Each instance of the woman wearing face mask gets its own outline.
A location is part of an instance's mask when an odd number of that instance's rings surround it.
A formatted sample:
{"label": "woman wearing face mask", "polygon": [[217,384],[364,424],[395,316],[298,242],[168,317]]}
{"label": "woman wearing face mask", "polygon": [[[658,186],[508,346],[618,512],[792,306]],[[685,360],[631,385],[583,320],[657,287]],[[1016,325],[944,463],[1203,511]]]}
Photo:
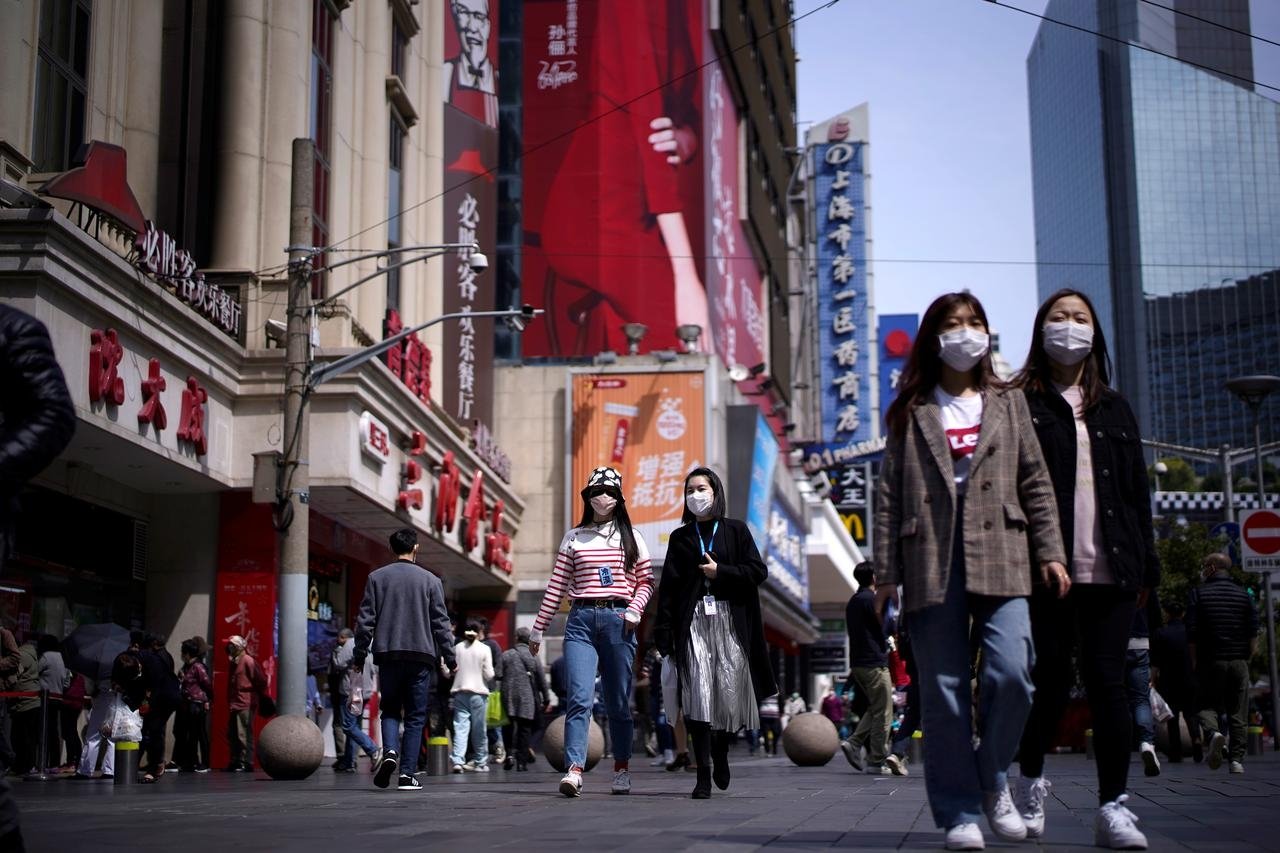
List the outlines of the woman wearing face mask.
{"label": "woman wearing face mask", "polygon": [[[979,817],[984,811],[994,833],[1005,841],[1025,839],[1026,828],[1009,794],[1006,773],[1032,702],[1032,645],[1027,600],[1032,588],[1032,559],[1043,579],[1065,593],[1067,578],[1052,486],[1023,394],[1001,385],[993,376],[986,316],[979,301],[967,292],[941,296],[927,309],[887,419],[889,438],[878,489],[876,516],[877,612],[882,614],[901,586],[919,671],[924,730],[930,755],[945,758],[925,762],[926,789],[936,825],[945,830],[948,850],[984,849]],[[975,750],[970,679],[970,625],[981,654],[978,745]]]}
{"label": "woman wearing face mask", "polygon": [[683,525],[671,534],[659,592],[654,641],[660,651],[678,662],[680,703],[698,764],[693,799],[709,799],[712,780],[722,791],[730,785],[728,758],[729,736],[739,729],[759,729],[759,702],[777,692],[764,638],[758,591],[768,573],[746,524],[726,517],[725,495],[719,476],[707,468],[696,468],[686,476]]}
{"label": "woman wearing face mask", "polygon": [[582,491],[583,513],[579,524],[565,535],[530,637],[529,649],[536,656],[545,630],[568,594],[571,607],[565,630],[564,655],[568,685],[568,697],[564,736],[566,772],[558,788],[567,798],[580,796],[597,669],[601,674],[615,763],[611,792],[626,795],[632,790],[629,768],[633,730],[630,699],[637,641],[634,633],[654,589],[649,553],[643,539],[633,529],[623,500],[621,475],[610,466],[594,469]]}
{"label": "woman wearing face mask", "polygon": [[1108,386],[1110,365],[1105,339],[1089,298],[1070,288],[1051,295],[1037,311],[1029,356],[1014,382],[1023,388],[1054,485],[1071,579],[1070,595],[1064,600],[1038,585],[1030,601],[1036,656],[1034,705],[1019,748],[1021,773],[1015,799],[1032,836],[1044,833],[1044,805],[1049,784],[1043,777],[1044,759],[1068,699],[1074,640],[1079,637],[1079,662],[1092,714],[1100,807],[1095,822],[1095,841],[1100,847],[1145,849],[1147,840],[1134,825],[1136,818],[1125,806],[1132,723],[1125,685],[1126,648],[1135,613],[1159,582],[1160,570],[1154,546],[1146,470],[1136,420],[1126,400]]}

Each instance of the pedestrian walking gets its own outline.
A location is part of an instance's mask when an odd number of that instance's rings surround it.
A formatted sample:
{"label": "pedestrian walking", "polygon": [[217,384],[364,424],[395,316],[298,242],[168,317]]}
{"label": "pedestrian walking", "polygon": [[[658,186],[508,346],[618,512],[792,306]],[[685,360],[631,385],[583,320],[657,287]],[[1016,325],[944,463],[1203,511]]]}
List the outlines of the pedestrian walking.
{"label": "pedestrian walking", "polygon": [[231,772],[251,772],[254,752],[254,715],[265,700],[268,710],[273,703],[267,691],[267,680],[258,663],[247,651],[247,642],[241,635],[232,635],[226,641],[224,648],[230,664],[228,679],[228,705],[229,713],[227,735],[230,748],[231,760],[227,770]]}
{"label": "pedestrian walking", "polygon": [[[0,627],[0,692],[15,691],[21,664],[21,652],[13,634],[7,627]],[[13,768],[17,766],[13,743],[12,729],[13,723],[10,711],[10,699],[0,697],[0,781]],[[3,566],[3,530],[0,528],[0,566]],[[4,506],[0,502],[0,513],[4,513]],[[0,821],[4,820],[0,814]]]}
{"label": "pedestrian walking", "polygon": [[781,713],[779,707],[778,697],[776,695],[762,699],[759,704],[759,712],[761,735],[766,754],[777,756],[778,746],[782,736]]}
{"label": "pedestrian walking", "polygon": [[851,736],[841,742],[841,748],[847,760],[855,770],[879,775],[883,772],[899,776],[906,775],[905,767],[899,758],[890,751],[890,734],[894,716],[893,688],[888,665],[888,644],[882,622],[875,606],[876,581],[874,568],[870,562],[864,562],[855,567],[854,578],[859,587],[846,605],[846,627],[848,636],[851,679],[855,688],[866,697],[867,707]]}
{"label": "pedestrian walking", "polygon": [[1185,619],[1186,608],[1180,601],[1164,602],[1165,623],[1152,637],[1152,659],[1156,686],[1174,714],[1167,722],[1168,755],[1171,762],[1178,763],[1183,759],[1183,740],[1181,736],[1181,724],[1185,722],[1196,764],[1203,760],[1203,748],[1198,720],[1194,674]]}
{"label": "pedestrian walking", "polygon": [[60,771],[70,773],[75,771],[83,755],[83,745],[80,733],[80,721],[84,710],[87,693],[86,678],[79,673],[68,672],[67,685],[63,691],[63,698],[59,712],[60,732],[65,752]]}
{"label": "pedestrian walking", "polygon": [[208,714],[213,694],[212,682],[199,650],[198,644],[192,638],[181,642],[180,653],[183,663],[180,675],[180,697],[175,724],[175,759],[181,771],[209,772],[209,744]]}
{"label": "pedestrian walking", "polygon": [[1153,624],[1157,630],[1160,625],[1160,609],[1157,595],[1153,588],[1149,593],[1144,604],[1137,609],[1131,630],[1126,657],[1125,671],[1129,708],[1133,723],[1133,733],[1136,740],[1146,777],[1159,776],[1161,769],[1155,746],[1155,720],[1151,703],[1151,692],[1153,684],[1150,653],[1150,636]]}
{"label": "pedestrian walking", "polygon": [[798,691],[793,691],[784,703],[781,724],[784,732],[791,719],[808,711],[808,706],[806,702]]}
{"label": "pedestrian walking", "polygon": [[15,691],[29,695],[11,699],[12,735],[16,759],[15,769],[20,774],[26,774],[37,769],[40,759],[40,729],[42,724],[41,705],[38,693],[40,689],[40,654],[37,649],[37,638],[32,637],[25,640],[19,647],[19,665],[14,684]]}
{"label": "pedestrian walking", "polygon": [[396,777],[398,790],[414,791],[422,788],[415,775],[433,678],[437,670],[452,672],[455,668],[452,632],[440,579],[416,563],[419,548],[417,532],[409,527],[392,532],[388,543],[397,560],[372,572],[368,578],[359,611],[352,665],[361,671],[370,650],[378,667],[382,744],[381,758],[374,775],[374,786],[386,789]]}
{"label": "pedestrian walking", "polygon": [[[1022,840],[1027,831],[1007,786],[1007,770],[1031,706],[1031,632],[1026,598],[1031,592],[1031,565],[1038,566],[1043,578],[1065,583],[1067,575],[1052,486],[1024,395],[996,381],[992,366],[987,318],[979,301],[969,293],[950,293],[936,299],[927,309],[887,417],[889,439],[878,488],[875,538],[878,612],[897,599],[900,584],[917,656],[928,754],[935,757],[925,762],[926,788],[935,823],[946,831],[947,849],[981,850],[985,843],[977,820],[985,812],[993,831],[1005,840]],[[970,628],[981,655],[976,749],[970,654]]]}
{"label": "pedestrian walking", "polygon": [[364,698],[363,671],[354,667],[354,630],[344,627],[339,632],[337,642],[332,652],[329,667],[329,686],[333,712],[338,721],[343,740],[342,750],[333,766],[335,772],[355,773],[356,768],[356,747],[361,748],[370,759],[372,767],[376,770],[380,759],[378,747],[360,726]]}
{"label": "pedestrian walking", "polygon": [[622,476],[612,467],[596,467],[581,491],[582,514],[578,525],[566,533],[559,548],[555,565],[531,632],[530,651],[537,655],[546,629],[567,594],[571,601],[565,630],[564,651],[567,704],[564,735],[566,772],[559,785],[564,796],[577,797],[581,792],[595,677],[598,668],[602,676],[614,757],[614,773],[610,792],[627,795],[631,789],[629,762],[634,729],[630,698],[637,641],[635,630],[653,592],[653,577],[647,545],[631,524],[622,490]]}
{"label": "pedestrian walking", "polygon": [[659,594],[653,639],[659,650],[677,661],[681,706],[698,768],[692,799],[709,799],[712,782],[723,791],[732,779],[727,757],[730,737],[739,730],[759,728],[758,702],[778,692],[765,644],[758,589],[769,573],[744,522],[726,517],[726,497],[719,476],[709,468],[696,468],[685,477],[683,525],[671,533]]}
{"label": "pedestrian walking", "polygon": [[904,776],[908,771],[907,767],[909,756],[908,748],[916,731],[920,729],[921,719],[920,678],[911,641],[908,620],[901,617],[897,620],[896,649],[904,670],[904,679],[895,685],[905,690],[905,706],[896,736],[892,736],[892,751],[903,767]]}
{"label": "pedestrian walking", "polygon": [[[482,627],[478,619],[469,619],[466,624],[463,640],[455,646],[454,655],[457,661],[452,692],[452,701],[454,712],[452,769],[454,773],[469,771],[489,773],[488,760],[487,719],[488,699],[495,672],[490,647],[481,640]],[[469,752],[475,757],[469,762],[466,757]]]}
{"label": "pedestrian walking", "polygon": [[516,645],[503,653],[501,689],[506,711],[512,723],[514,738],[507,761],[514,759],[515,769],[521,773],[536,759],[529,742],[537,715],[549,707],[548,691],[541,661],[529,650],[530,630],[523,627],[516,630]]}
{"label": "pedestrian walking", "polygon": [[1230,575],[1231,559],[1221,552],[1205,556],[1202,566],[1202,583],[1191,591],[1188,602],[1186,627],[1198,688],[1199,722],[1206,738],[1207,764],[1214,771],[1221,766],[1228,743],[1220,728],[1220,715],[1228,715],[1230,737],[1228,757],[1231,774],[1243,774],[1246,749],[1248,698],[1250,680],[1248,662],[1257,650],[1258,616],[1249,595]]}
{"label": "pedestrian walking", "polygon": [[146,709],[143,715],[143,736],[142,747],[145,757],[143,783],[154,783],[165,771],[165,753],[167,724],[177,709],[180,699],[179,681],[175,672],[173,658],[165,647],[165,636],[148,632],[139,651],[139,657],[143,670],[143,680],[147,696]]}
{"label": "pedestrian walking", "polygon": [[[344,627],[339,632],[331,651],[326,673],[326,683],[332,715],[331,730],[336,757],[332,769],[336,772],[346,772],[346,736],[344,730],[344,717],[342,709],[344,695],[343,691],[354,648],[353,642],[354,631]],[[339,663],[340,651],[345,645],[347,647]]]}
{"label": "pedestrian walking", "polygon": [[665,767],[674,763],[676,759],[674,734],[668,719],[664,700],[663,679],[666,659],[655,646],[651,646],[645,656],[641,671],[641,680],[648,682],[648,704],[649,716],[653,726],[657,752],[655,760],[649,764],[654,767]]}
{"label": "pedestrian walking", "polygon": [[1026,395],[1036,436],[1049,468],[1069,570],[1068,583],[1035,583],[1029,605],[1037,661],[1032,676],[1037,691],[1019,750],[1021,774],[1014,797],[1032,838],[1044,834],[1048,781],[1043,774],[1044,762],[1065,711],[1074,679],[1072,661],[1075,650],[1090,707],[1100,807],[1095,819],[1095,837],[1100,846],[1146,845],[1126,804],[1133,721],[1126,693],[1127,648],[1135,616],[1161,578],[1152,529],[1146,472],[1136,420],[1126,400],[1109,386],[1111,365],[1104,333],[1088,296],[1068,288],[1052,295],[1037,309],[1028,359],[1014,381]]}
{"label": "pedestrian walking", "polygon": [[[501,683],[504,677],[503,662],[504,651],[496,640],[492,638],[490,621],[484,617],[479,617],[480,638],[490,650],[493,663],[494,674],[488,684],[490,694],[499,693],[493,701],[501,705]],[[486,735],[489,754],[495,762],[504,763],[507,757],[506,746],[503,741],[501,725],[490,725],[486,717]]]}

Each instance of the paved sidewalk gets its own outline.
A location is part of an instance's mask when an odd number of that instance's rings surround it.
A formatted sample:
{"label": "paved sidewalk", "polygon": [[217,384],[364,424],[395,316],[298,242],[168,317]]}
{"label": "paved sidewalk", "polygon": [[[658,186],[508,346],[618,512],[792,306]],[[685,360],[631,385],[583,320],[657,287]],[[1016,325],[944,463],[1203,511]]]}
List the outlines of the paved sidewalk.
{"label": "paved sidewalk", "polygon": [[[107,782],[14,783],[31,853],[80,851],[308,851],[490,849],[537,851],[656,850],[745,851],[760,847],[794,850],[833,847],[875,850],[939,850],[943,841],[927,810],[921,767],[908,778],[856,776],[839,754],[824,768],[799,768],[782,758],[748,758],[741,749],[733,755],[733,784],[707,801],[689,800],[694,774],[649,768],[647,758],[636,761],[634,793],[626,797],[609,795],[607,761],[587,775],[583,798],[569,801],[556,792],[558,776],[541,759],[530,773],[502,772],[423,778],[425,791],[374,790],[363,759],[358,775],[335,774],[325,765],[308,781],[276,783],[259,774],[166,774],[157,785],[116,788]],[[1242,777],[1190,763],[1166,766],[1162,777],[1146,779],[1135,757],[1131,804],[1154,850],[1280,851],[1280,824],[1275,819],[1280,792],[1280,757],[1251,758]],[[1081,756],[1050,756],[1046,772],[1054,785],[1048,811],[1048,835],[1039,846],[1057,851],[1091,849],[1095,802],[1093,764]],[[995,841],[988,833],[988,849],[1032,847]]]}

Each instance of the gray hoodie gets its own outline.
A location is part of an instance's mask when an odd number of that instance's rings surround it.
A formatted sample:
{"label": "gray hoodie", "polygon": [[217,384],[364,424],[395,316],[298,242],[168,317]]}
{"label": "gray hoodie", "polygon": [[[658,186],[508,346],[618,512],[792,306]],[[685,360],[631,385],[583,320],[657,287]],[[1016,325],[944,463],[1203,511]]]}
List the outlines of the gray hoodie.
{"label": "gray hoodie", "polygon": [[412,562],[398,561],[373,571],[368,579],[358,616],[352,663],[361,668],[371,646],[375,662],[379,664],[395,660],[409,660],[435,665],[441,658],[452,669],[455,665],[453,636],[444,600],[443,586],[435,575]]}

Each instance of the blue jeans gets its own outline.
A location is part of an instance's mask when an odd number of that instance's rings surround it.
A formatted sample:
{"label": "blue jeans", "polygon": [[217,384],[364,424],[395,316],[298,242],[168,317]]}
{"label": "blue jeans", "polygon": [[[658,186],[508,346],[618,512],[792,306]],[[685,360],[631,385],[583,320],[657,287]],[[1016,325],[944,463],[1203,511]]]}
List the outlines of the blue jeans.
{"label": "blue jeans", "polygon": [[341,727],[346,736],[345,748],[343,758],[344,765],[349,766],[354,764],[357,745],[362,749],[372,758],[378,749],[371,739],[360,727],[360,718],[351,712],[348,706],[349,696],[341,695],[335,711],[341,715]]}
{"label": "blue jeans", "polygon": [[564,649],[569,694],[565,725],[566,764],[571,767],[585,767],[589,724],[594,698],[595,674],[600,669],[612,751],[616,762],[627,762],[631,756],[634,727],[630,705],[634,661],[637,643],[635,632],[624,630],[624,607],[602,608],[574,606],[571,610],[566,625]]}
{"label": "blue jeans", "polygon": [[[384,751],[394,751],[398,754],[401,775],[411,775],[416,772],[426,718],[428,697],[431,691],[433,668],[430,664],[414,661],[391,660],[378,665],[382,743]],[[403,739],[399,730],[403,720]]]}
{"label": "blue jeans", "polygon": [[[1027,599],[967,594],[960,519],[956,519],[956,543],[944,602],[910,614],[911,633],[919,675],[926,754],[925,767],[926,789],[936,825],[945,830],[961,823],[977,823],[982,814],[983,794],[999,792],[1007,783],[1007,769],[1017,749],[1032,703],[1033,688],[1031,674],[1034,657]],[[980,638],[982,659],[979,681],[979,745],[975,749],[972,726],[973,696],[971,685],[970,616],[975,637]]]}
{"label": "blue jeans", "polygon": [[1132,716],[1134,733],[1140,743],[1155,743],[1154,723],[1150,700],[1150,652],[1146,649],[1128,649],[1126,657],[1125,675],[1130,709]]}
{"label": "blue jeans", "polygon": [[452,694],[454,714],[452,764],[457,765],[465,764],[467,749],[469,743],[477,767],[487,765],[489,756],[486,729],[488,695],[465,691],[457,691]]}

